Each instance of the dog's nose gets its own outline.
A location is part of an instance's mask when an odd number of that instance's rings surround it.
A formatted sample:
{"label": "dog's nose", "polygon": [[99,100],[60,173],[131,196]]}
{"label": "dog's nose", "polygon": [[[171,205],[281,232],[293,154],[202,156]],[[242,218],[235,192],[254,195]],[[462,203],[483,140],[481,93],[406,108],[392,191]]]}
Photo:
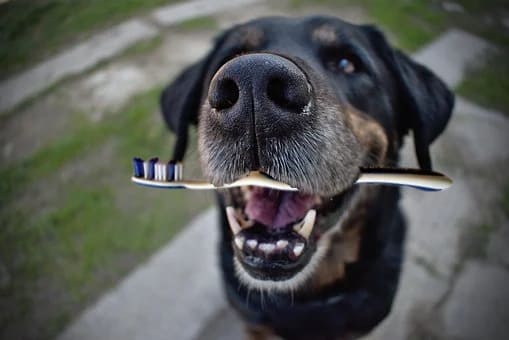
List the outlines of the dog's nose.
{"label": "dog's nose", "polygon": [[255,124],[267,125],[295,120],[296,113],[302,113],[310,101],[310,88],[306,76],[297,65],[290,60],[277,55],[265,53],[255,53],[237,57],[224,64],[213,77],[209,88],[208,99],[211,106],[222,115],[226,122],[233,122],[238,119],[255,119]]}

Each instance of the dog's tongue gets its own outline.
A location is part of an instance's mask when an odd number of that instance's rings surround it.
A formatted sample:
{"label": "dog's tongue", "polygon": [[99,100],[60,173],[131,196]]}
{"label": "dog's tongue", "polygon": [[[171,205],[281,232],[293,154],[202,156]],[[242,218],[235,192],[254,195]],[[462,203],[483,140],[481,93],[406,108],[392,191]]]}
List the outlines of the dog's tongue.
{"label": "dog's tongue", "polygon": [[258,187],[254,187],[246,204],[245,212],[249,218],[265,225],[276,229],[283,227],[304,217],[307,212],[314,204],[314,196],[294,192],[282,191]]}

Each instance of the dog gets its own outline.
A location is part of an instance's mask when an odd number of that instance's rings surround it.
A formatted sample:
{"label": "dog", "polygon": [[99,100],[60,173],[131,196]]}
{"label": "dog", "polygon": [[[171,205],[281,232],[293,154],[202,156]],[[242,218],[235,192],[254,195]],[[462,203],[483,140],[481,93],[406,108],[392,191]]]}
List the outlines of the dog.
{"label": "dog", "polygon": [[397,187],[353,185],[361,168],[380,167],[397,167],[404,136],[412,132],[419,166],[423,169],[432,170],[429,145],[445,130],[454,104],[454,96],[444,83],[429,70],[390,46],[381,32],[375,26],[350,24],[334,17],[312,16],[301,18],[267,17],[234,26],[220,35],[207,55],[183,71],[162,93],[160,103],[165,123],[177,136],[173,158],[182,160],[187,146],[189,125],[197,125],[199,154],[204,174],[215,186],[231,182],[255,170],[300,189],[294,192],[252,187],[220,190],[217,194],[220,216],[221,239],[219,244],[220,262],[225,291],[229,302],[245,321],[248,337],[261,339],[274,335],[287,339],[330,339],[351,338],[367,334],[388,315],[397,289],[402,262],[406,223],[399,206],[400,192]]}

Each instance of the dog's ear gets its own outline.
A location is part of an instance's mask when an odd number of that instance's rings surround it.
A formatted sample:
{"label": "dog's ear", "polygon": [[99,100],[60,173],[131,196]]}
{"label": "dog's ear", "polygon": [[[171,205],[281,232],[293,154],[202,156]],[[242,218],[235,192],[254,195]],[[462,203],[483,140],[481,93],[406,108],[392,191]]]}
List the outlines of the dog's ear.
{"label": "dog's ear", "polygon": [[179,161],[183,159],[187,145],[188,131],[189,124],[197,124],[197,117],[202,96],[205,84],[205,78],[209,69],[210,63],[225,40],[227,35],[227,31],[216,38],[214,45],[208,54],[198,61],[189,66],[178,75],[163,91],[160,97],[160,105],[162,114],[169,129],[176,134],[177,139],[174,149],[173,159]]}
{"label": "dog's ear", "polygon": [[420,167],[426,170],[431,170],[431,159],[429,153],[429,146],[444,130],[450,118],[454,104],[454,95],[443,82],[427,68],[411,60],[410,58],[399,51],[394,51],[394,66],[397,76],[398,86],[403,96],[402,101],[402,109],[407,112],[402,114],[407,115],[405,121],[406,127],[413,130],[415,147],[416,152]]}
{"label": "dog's ear", "polygon": [[375,47],[384,60],[396,82],[398,96],[400,103],[400,109],[399,116],[402,121],[400,129],[404,135],[409,129],[413,131],[415,148],[418,161],[421,168],[430,171],[432,167],[429,151],[430,144],[443,132],[450,118],[454,104],[454,95],[443,82],[432,72],[424,66],[415,62],[400,51],[392,49],[388,44],[382,33],[371,26],[367,26],[366,28]]}

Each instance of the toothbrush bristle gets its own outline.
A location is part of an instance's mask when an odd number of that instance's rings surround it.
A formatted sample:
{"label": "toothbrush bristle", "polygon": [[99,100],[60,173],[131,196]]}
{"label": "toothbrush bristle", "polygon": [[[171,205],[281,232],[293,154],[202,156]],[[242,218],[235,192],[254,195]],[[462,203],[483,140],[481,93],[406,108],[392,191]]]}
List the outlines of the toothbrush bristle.
{"label": "toothbrush bristle", "polygon": [[151,180],[155,179],[155,164],[157,163],[158,159],[157,157],[150,159],[148,163],[148,172],[146,176],[146,178]]}
{"label": "toothbrush bristle", "polygon": [[166,182],[170,182],[182,180],[183,176],[183,168],[182,163],[171,160],[166,163],[158,161],[160,159],[156,157],[146,161],[140,158],[136,157],[133,160],[133,176],[137,178],[142,178],[150,180],[161,181]]}
{"label": "toothbrush bristle", "polygon": [[145,176],[144,169],[143,160],[139,158],[133,158],[133,165],[134,177],[141,178],[142,178]]}
{"label": "toothbrush bristle", "polygon": [[177,162],[175,165],[175,176],[174,180],[177,181],[178,181],[182,180],[183,176],[183,164],[181,162]]}
{"label": "toothbrush bristle", "polygon": [[167,176],[167,180],[170,181],[174,181],[175,179],[175,161],[172,161],[172,160],[167,163],[167,170],[166,168]]}

